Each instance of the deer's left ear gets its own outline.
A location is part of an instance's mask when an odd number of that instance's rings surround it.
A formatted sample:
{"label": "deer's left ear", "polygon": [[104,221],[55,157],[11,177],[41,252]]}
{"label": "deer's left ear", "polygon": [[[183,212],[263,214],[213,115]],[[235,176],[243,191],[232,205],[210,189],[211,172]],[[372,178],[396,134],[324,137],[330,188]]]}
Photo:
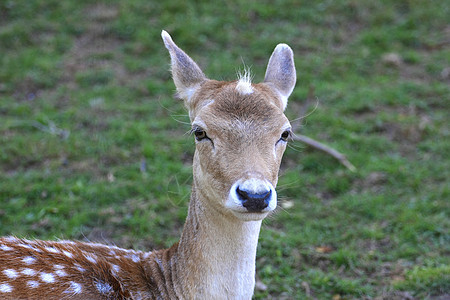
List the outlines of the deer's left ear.
{"label": "deer's left ear", "polygon": [[283,111],[287,105],[288,99],[294,88],[296,81],[296,72],[294,63],[293,52],[291,48],[286,44],[278,44],[274,50],[269,60],[265,76],[264,82],[266,83],[280,95]]}
{"label": "deer's left ear", "polygon": [[163,30],[161,35],[165,45],[169,52],[171,57],[171,66],[173,79],[177,90],[178,96],[184,100],[187,107],[190,107],[189,103],[195,91],[199,88],[200,84],[206,80],[206,78],[204,74],[195,62],[182,50],[174,43],[171,37],[167,32]]}

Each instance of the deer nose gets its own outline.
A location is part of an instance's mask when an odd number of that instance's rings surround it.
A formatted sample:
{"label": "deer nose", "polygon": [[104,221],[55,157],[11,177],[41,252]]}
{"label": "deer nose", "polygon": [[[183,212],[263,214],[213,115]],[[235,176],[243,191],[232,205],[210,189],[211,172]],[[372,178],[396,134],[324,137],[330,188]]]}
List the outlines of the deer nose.
{"label": "deer nose", "polygon": [[268,190],[259,191],[255,193],[239,186],[236,188],[236,192],[243,206],[250,212],[259,212],[266,208],[269,204],[272,192],[270,189]]}

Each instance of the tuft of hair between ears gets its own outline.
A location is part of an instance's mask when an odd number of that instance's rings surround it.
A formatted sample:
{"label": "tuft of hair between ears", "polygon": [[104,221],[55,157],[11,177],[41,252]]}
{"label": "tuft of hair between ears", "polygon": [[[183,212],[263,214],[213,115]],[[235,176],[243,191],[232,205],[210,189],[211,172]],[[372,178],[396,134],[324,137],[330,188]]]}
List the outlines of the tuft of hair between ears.
{"label": "tuft of hair between ears", "polygon": [[253,93],[253,89],[251,81],[252,77],[251,73],[249,68],[244,67],[244,71],[243,72],[239,71],[238,74],[238,79],[236,87],[236,89],[241,95],[245,95]]}

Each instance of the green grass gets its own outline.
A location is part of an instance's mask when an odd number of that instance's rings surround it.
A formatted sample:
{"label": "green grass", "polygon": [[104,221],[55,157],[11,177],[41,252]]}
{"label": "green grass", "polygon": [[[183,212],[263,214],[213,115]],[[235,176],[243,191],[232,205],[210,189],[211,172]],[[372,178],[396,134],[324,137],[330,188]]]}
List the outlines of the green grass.
{"label": "green grass", "polygon": [[285,154],[278,188],[281,208],[263,223],[257,258],[257,278],[266,288],[255,291],[255,299],[401,299],[402,295],[425,300],[450,294],[449,158],[450,48],[448,41],[448,18],[450,7],[445,1],[295,1],[291,0],[215,2],[134,0],[126,1],[29,1],[1,1],[0,11],[0,233],[44,239],[52,238],[88,239],[141,249],[168,247],[178,239],[186,214],[192,176],[191,162],[194,146],[183,105],[172,97],[174,87],[169,74],[169,58],[159,36],[162,29],[169,31],[176,42],[194,58],[211,78],[232,80],[243,62],[252,67],[256,82],[262,80],[268,58],[277,43],[287,42],[295,52],[298,82],[286,112],[290,119],[297,119],[298,132],[326,143],[344,153],[357,168],[357,173],[351,173],[329,156],[293,142]]}

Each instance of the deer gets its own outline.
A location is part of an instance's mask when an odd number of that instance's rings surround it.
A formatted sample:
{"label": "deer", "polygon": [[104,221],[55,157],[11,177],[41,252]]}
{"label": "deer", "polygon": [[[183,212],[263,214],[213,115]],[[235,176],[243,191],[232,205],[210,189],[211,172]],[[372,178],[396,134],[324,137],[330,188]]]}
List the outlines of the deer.
{"label": "deer", "polygon": [[262,220],[277,208],[277,195],[276,188],[282,158],[291,134],[291,126],[284,112],[290,95],[296,83],[296,74],[292,48],[282,43],[277,45],[269,59],[264,79],[261,83],[251,83],[252,75],[246,71],[233,81],[219,81],[208,79],[195,61],[176,45],[169,34],[163,30],[161,35],[165,46],[170,54],[171,70],[177,97],[183,100],[188,112],[195,145],[192,187],[187,216],[179,241],[170,248],[151,252],[139,251],[90,242],[59,240],[54,241],[32,240],[10,236],[0,238],[0,299],[252,299],[255,286],[256,251]]}

